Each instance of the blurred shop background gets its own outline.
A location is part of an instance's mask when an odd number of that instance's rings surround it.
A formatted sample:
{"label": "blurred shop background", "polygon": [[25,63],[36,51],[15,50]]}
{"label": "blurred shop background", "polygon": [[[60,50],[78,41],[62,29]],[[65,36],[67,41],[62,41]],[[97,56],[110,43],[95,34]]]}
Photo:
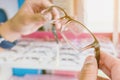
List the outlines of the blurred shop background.
{"label": "blurred shop background", "polygon": [[[74,17],[75,17],[89,27],[89,29],[90,29],[94,32],[113,32],[113,27],[115,22],[114,22],[116,16],[120,18],[120,15],[119,17],[120,11],[120,9],[118,5],[120,3],[119,0],[93,0],[92,1],[90,0],[50,0],[57,5],[61,6],[62,7],[66,10],[68,14]],[[6,13],[8,18],[10,18],[14,16],[16,12],[17,12],[24,1],[25,0],[0,0],[0,8],[4,9],[4,10]],[[119,21],[116,23],[120,22],[120,20],[120,19],[119,19]],[[117,3],[116,1],[117,1],[119,2]],[[116,15],[115,17],[115,14],[118,14]],[[116,11],[117,13],[115,13]]]}
{"label": "blurred shop background", "polygon": [[[118,0],[51,0],[53,3],[65,9],[69,15],[75,18],[87,26],[92,32],[97,33],[110,33],[112,36],[112,40],[114,44],[118,43],[119,41],[120,22],[120,1]],[[24,2],[24,0],[0,0],[0,21],[1,23],[6,21],[14,16],[20,8]],[[22,77],[26,75],[27,74],[40,74],[45,73],[44,70],[32,69],[14,68],[12,69],[13,75],[14,76],[16,76]],[[60,74],[63,74],[68,73],[66,72],[62,73]],[[31,80],[26,78],[25,80]],[[15,80],[17,80],[17,78],[15,77]],[[73,80],[75,79],[71,79],[69,80]],[[22,80],[24,79],[19,79]]]}

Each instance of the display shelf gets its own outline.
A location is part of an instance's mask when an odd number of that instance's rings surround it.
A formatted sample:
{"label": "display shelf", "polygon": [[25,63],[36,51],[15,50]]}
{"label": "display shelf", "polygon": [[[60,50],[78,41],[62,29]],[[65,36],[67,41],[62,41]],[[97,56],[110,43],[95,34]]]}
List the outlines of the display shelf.
{"label": "display shelf", "polygon": [[[3,55],[1,52],[0,57],[0,64],[8,64],[12,66],[12,67],[19,68],[39,69],[57,70],[61,70],[76,71],[80,71],[83,65],[85,58],[89,55],[94,55],[94,50],[92,49],[84,51],[81,53],[76,52],[66,43],[62,43],[62,46],[60,46],[59,54],[56,53],[58,53],[57,50],[58,48],[56,43],[53,38],[54,38],[53,34],[49,32],[37,32],[30,35],[26,36],[25,36],[18,42],[17,46],[15,46],[12,50],[4,52]],[[117,54],[116,53],[116,51],[113,45],[111,40],[108,38],[100,34],[95,34],[99,41],[100,42],[101,50],[105,51],[113,55]],[[86,35],[83,35],[81,40],[82,43],[80,44],[79,42],[79,47],[85,44],[89,41],[89,38],[86,38]],[[61,35],[58,35],[59,39],[62,39]],[[82,39],[85,38],[85,40],[83,44]],[[72,36],[68,34],[69,36],[69,37],[73,38]],[[108,34],[105,36],[109,36]]]}

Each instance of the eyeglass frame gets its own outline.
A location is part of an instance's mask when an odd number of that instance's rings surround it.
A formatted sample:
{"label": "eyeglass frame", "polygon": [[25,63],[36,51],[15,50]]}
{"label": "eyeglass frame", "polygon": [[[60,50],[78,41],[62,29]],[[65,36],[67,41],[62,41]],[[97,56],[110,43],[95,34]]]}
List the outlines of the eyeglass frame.
{"label": "eyeglass frame", "polygon": [[[100,47],[99,42],[95,36],[84,24],[79,21],[74,19],[68,15],[64,9],[58,6],[54,5],[49,7],[44,11],[47,12],[52,11],[53,8],[60,9],[58,10],[64,11],[62,12],[66,15],[55,20],[53,19],[52,21],[54,22],[61,19],[67,19],[68,21],[64,24],[66,24],[70,21],[74,21],[78,23],[84,27],[91,35],[94,39],[93,43],[90,44],[83,49],[85,50],[90,48],[94,48],[95,50],[95,57],[97,61],[98,67],[99,67],[100,53]],[[59,43],[58,36],[57,37],[57,32],[54,26],[52,26],[52,33],[53,33],[57,43]],[[62,34],[62,28],[61,26],[60,33],[61,33],[64,40],[69,43],[69,41],[64,37],[64,34]],[[53,23],[53,25],[54,25],[54,24]],[[70,45],[71,44],[69,44],[69,45]]]}

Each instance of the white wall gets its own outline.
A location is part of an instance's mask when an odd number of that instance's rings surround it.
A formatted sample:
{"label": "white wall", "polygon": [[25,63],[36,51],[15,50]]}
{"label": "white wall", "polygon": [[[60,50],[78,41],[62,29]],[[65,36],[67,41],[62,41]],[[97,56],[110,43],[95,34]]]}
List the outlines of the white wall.
{"label": "white wall", "polygon": [[85,6],[86,16],[85,14],[86,19],[85,20],[86,24],[91,31],[94,32],[112,32],[113,30],[113,26],[114,20],[113,22],[114,18],[114,0],[85,0]]}
{"label": "white wall", "polygon": [[119,33],[120,31],[120,0],[119,1]]}
{"label": "white wall", "polygon": [[0,8],[6,9],[5,10],[7,14],[9,19],[10,18],[13,17],[18,10],[18,7],[17,0],[0,0]]}

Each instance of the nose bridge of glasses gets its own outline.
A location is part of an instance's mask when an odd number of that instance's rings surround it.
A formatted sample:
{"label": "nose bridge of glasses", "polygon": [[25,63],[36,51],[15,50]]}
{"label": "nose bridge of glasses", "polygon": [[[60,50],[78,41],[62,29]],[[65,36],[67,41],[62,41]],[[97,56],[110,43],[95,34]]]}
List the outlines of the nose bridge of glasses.
{"label": "nose bridge of glasses", "polygon": [[[53,10],[55,7],[57,11],[58,9],[59,17],[59,18],[55,20],[54,19],[55,18],[51,18],[53,20],[48,21],[51,23],[55,23],[57,20],[59,22],[64,21],[63,25],[64,24],[65,24],[69,22],[69,21],[73,19],[68,15],[67,15],[66,11],[62,8],[58,6],[52,6],[42,11],[43,16],[46,18],[48,18],[48,14],[49,16],[51,13],[51,17],[52,17]],[[61,22],[61,24],[62,24],[62,23]]]}

